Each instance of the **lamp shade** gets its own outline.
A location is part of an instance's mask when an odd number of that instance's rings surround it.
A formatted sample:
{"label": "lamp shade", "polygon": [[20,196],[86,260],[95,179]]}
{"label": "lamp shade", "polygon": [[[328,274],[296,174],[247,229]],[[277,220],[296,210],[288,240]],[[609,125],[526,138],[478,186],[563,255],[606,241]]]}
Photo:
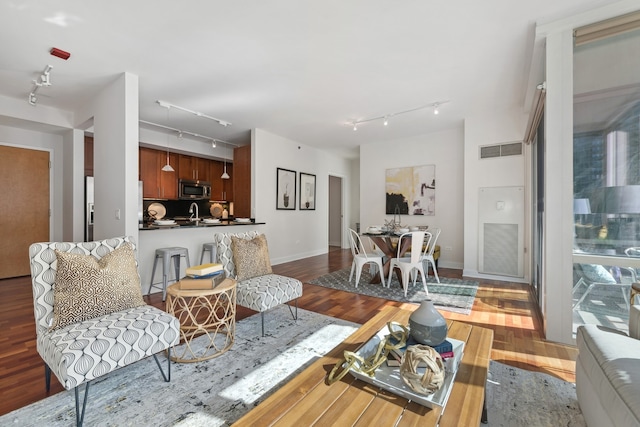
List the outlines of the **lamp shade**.
{"label": "lamp shade", "polygon": [[590,214],[591,212],[590,203],[589,199],[585,198],[581,198],[579,199],[574,199],[574,203],[573,207],[574,215],[583,214]]}

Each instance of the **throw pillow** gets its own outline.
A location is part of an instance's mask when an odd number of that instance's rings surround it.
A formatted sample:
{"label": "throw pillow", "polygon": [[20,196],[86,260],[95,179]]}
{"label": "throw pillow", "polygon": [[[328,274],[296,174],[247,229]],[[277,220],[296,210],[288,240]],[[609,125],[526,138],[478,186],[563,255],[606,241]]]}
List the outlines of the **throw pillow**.
{"label": "throw pillow", "polygon": [[612,284],[616,284],[616,280],[606,268],[601,265],[595,264],[580,264],[581,268],[586,279],[591,282],[600,283]]}
{"label": "throw pillow", "polygon": [[258,236],[249,240],[232,236],[232,245],[233,259],[236,271],[236,280],[240,281],[272,273],[266,237],[263,233]]}
{"label": "throw pillow", "polygon": [[53,320],[51,329],[55,329],[119,311],[144,305],[133,247],[128,243],[99,259],[92,256],[59,251],[55,251],[57,259],[57,270],[54,286]]}

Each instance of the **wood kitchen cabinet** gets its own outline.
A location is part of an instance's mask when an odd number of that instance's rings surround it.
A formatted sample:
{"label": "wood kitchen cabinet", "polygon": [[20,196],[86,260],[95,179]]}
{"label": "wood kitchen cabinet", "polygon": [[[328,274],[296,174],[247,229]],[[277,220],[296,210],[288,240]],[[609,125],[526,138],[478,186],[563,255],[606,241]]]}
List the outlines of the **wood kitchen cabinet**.
{"label": "wood kitchen cabinet", "polygon": [[211,200],[224,201],[233,201],[233,191],[232,184],[233,180],[232,167],[231,163],[227,162],[227,172],[230,176],[230,179],[221,179],[224,169],[224,162],[215,160],[212,160],[210,164],[210,180],[212,187],[212,191]]}
{"label": "wood kitchen cabinet", "polygon": [[203,158],[180,154],[179,159],[178,177],[181,179],[197,180],[204,181],[210,181],[210,160]]}
{"label": "wood kitchen cabinet", "polygon": [[84,151],[84,176],[93,176],[94,170],[94,162],[93,157],[94,145],[94,141],[93,137],[85,136]]}
{"label": "wood kitchen cabinet", "polygon": [[234,217],[251,217],[251,145],[246,145],[234,148],[233,179],[233,189]]}
{"label": "wood kitchen cabinet", "polygon": [[[147,148],[139,148],[139,177],[143,182],[143,198],[168,199],[177,199],[178,195],[177,182],[177,173],[162,171],[162,167],[167,163],[167,156],[166,152]],[[178,155],[173,153],[169,153],[169,163],[175,170],[178,166]]]}

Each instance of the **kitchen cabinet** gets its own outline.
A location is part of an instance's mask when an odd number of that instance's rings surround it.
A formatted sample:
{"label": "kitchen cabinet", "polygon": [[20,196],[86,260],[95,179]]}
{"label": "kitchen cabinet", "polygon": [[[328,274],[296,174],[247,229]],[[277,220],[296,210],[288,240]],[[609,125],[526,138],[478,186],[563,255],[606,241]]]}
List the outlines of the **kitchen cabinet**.
{"label": "kitchen cabinet", "polygon": [[85,136],[84,151],[84,176],[93,176],[94,170],[94,163],[93,159],[94,143],[93,137]]}
{"label": "kitchen cabinet", "polygon": [[183,179],[196,180],[205,181],[209,181],[210,175],[210,160],[203,158],[181,154],[179,157],[178,178]]}
{"label": "kitchen cabinet", "polygon": [[232,183],[233,187],[234,216],[239,217],[251,217],[251,145],[247,145],[234,148],[233,179]]}
{"label": "kitchen cabinet", "polygon": [[[172,172],[162,171],[162,167],[167,163],[167,156],[166,152],[147,148],[139,148],[139,179],[143,181],[143,198],[168,199],[177,199],[178,195],[177,182],[177,172]],[[169,163],[175,170],[178,166],[178,155],[170,152],[169,157]]]}
{"label": "kitchen cabinet", "polygon": [[232,167],[231,163],[227,162],[227,172],[230,176],[230,179],[221,179],[224,169],[224,162],[215,160],[212,160],[210,164],[210,181],[212,185],[212,195],[210,199],[220,201],[233,201],[233,191],[232,184],[233,180]]}

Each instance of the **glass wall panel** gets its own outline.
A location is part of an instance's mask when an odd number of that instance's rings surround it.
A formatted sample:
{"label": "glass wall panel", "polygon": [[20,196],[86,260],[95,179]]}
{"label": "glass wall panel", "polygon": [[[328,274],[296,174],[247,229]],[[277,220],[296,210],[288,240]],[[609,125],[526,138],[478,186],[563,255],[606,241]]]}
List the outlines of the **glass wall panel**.
{"label": "glass wall panel", "polygon": [[640,249],[640,29],[632,32],[576,47],[574,53],[574,139],[573,143],[574,245],[573,316],[575,332],[578,325],[588,323],[600,324],[627,332],[630,285],[636,278]]}

